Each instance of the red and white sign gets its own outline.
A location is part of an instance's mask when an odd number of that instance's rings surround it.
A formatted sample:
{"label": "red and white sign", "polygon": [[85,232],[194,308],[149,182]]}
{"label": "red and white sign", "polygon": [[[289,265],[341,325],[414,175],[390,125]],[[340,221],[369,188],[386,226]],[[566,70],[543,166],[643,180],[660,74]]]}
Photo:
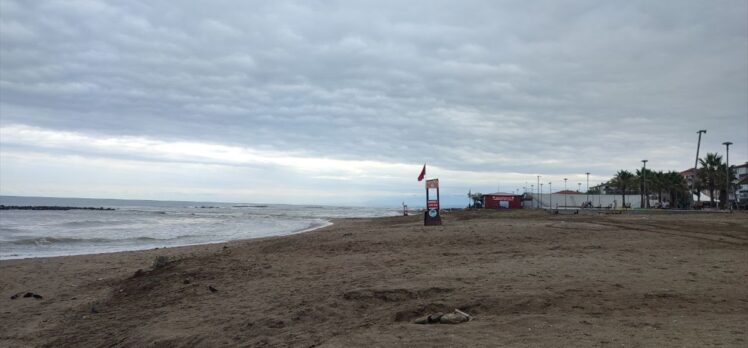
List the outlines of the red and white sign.
{"label": "red and white sign", "polygon": [[438,197],[439,179],[431,179],[426,181],[427,199],[427,209],[439,209],[439,195]]}

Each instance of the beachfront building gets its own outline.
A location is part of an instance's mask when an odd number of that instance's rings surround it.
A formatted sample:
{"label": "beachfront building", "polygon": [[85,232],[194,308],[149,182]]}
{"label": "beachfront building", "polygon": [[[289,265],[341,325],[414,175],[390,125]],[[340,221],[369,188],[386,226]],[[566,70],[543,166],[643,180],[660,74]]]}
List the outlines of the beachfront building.
{"label": "beachfront building", "polygon": [[[743,164],[730,166],[731,172],[734,177],[733,181],[731,183],[731,189],[729,192],[728,201],[734,202],[739,206],[744,207],[748,207],[748,162],[744,162]],[[680,173],[682,177],[686,180],[687,186],[691,188],[696,178],[697,169],[691,168]],[[700,192],[692,191],[696,196],[693,201],[699,200],[704,201],[709,200],[710,193],[703,184]],[[724,184],[717,184],[717,188],[715,191],[715,200],[719,200],[720,197],[724,198],[721,194],[724,190]]]}
{"label": "beachfront building", "polygon": [[695,181],[696,177],[697,170],[694,168],[690,168],[688,169],[680,172],[680,174],[684,179],[686,182],[687,187],[692,187]]}
{"label": "beachfront building", "polygon": [[695,190],[693,185],[696,183],[698,170],[694,168],[690,168],[680,172],[680,174],[686,182],[686,187],[690,188],[693,201],[703,201],[709,199],[709,192],[706,188],[702,186],[700,191]]}
{"label": "beachfront building", "polygon": [[483,207],[489,209],[521,209],[523,200],[524,199],[523,195],[519,195],[511,193],[497,192],[495,193],[483,194]]}
{"label": "beachfront building", "polygon": [[732,182],[734,190],[731,199],[734,199],[738,207],[744,208],[748,208],[748,162],[743,163],[745,164],[735,166],[731,166],[731,170],[733,175],[735,176],[735,180]]}

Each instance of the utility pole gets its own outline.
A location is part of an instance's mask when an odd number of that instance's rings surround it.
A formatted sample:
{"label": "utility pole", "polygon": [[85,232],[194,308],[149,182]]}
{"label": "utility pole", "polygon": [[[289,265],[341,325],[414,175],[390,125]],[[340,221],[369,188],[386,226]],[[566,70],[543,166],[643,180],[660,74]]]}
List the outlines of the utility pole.
{"label": "utility pole", "polygon": [[645,159],[641,161],[643,163],[642,178],[643,183],[644,199],[644,208],[649,208],[649,198],[647,194],[646,177],[646,163],[649,161]]}
{"label": "utility pole", "polygon": [[552,182],[549,181],[548,183],[549,187],[549,207],[552,211],[553,210],[552,201]]}
{"label": "utility pole", "polygon": [[733,143],[728,141],[723,143],[726,147],[726,181],[725,185],[726,189],[726,196],[725,201],[728,206],[729,204],[729,210],[732,211],[732,204],[730,204],[730,198],[729,200],[730,190],[730,177],[731,171],[729,165],[729,147]]}
{"label": "utility pole", "polygon": [[[700,130],[696,133],[698,133],[698,138],[697,147],[696,158],[694,168],[694,173],[693,171],[694,176],[692,182],[691,195],[690,193],[689,203],[692,199],[693,193],[693,190],[696,186],[696,182],[698,179],[698,174],[697,170],[699,157],[700,143],[702,133],[706,133],[708,131],[704,130]],[[697,196],[700,202],[700,191],[697,195]]]}
{"label": "utility pole", "polygon": [[698,164],[700,146],[700,142],[702,133],[706,133],[708,131],[704,130],[700,130],[697,132],[698,136],[697,148],[696,157],[694,168],[695,169],[697,168]]}
{"label": "utility pole", "polygon": [[567,178],[564,178],[564,209],[566,209],[567,201]]}

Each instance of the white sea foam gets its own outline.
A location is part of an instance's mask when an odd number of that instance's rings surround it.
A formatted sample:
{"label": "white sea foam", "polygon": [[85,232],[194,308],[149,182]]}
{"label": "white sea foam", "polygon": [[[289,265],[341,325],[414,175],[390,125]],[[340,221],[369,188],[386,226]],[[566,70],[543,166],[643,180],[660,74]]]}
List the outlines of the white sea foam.
{"label": "white sea foam", "polygon": [[328,225],[331,218],[385,216],[396,215],[397,211],[393,209],[314,206],[150,201],[104,200],[0,196],[0,204],[7,205],[67,206],[88,207],[111,207],[117,210],[0,210],[0,259],[8,259],[87,254],[224,242],[232,240],[246,239],[285,235],[307,231]]}

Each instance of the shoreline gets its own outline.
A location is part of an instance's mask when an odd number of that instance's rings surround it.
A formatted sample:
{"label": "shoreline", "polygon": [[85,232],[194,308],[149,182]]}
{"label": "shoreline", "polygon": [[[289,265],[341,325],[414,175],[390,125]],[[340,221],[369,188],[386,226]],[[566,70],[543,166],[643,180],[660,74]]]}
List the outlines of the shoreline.
{"label": "shoreline", "polygon": [[148,253],[162,251],[173,251],[173,253],[184,253],[195,252],[191,249],[200,250],[207,249],[201,247],[207,247],[225,244],[226,245],[259,241],[292,236],[313,232],[333,226],[336,221],[364,219],[369,219],[388,218],[384,217],[350,218],[338,218],[326,220],[328,223],[315,227],[311,227],[280,235],[265,236],[261,237],[240,239],[193,244],[143,249],[123,250],[117,251],[81,254],[31,257],[20,258],[0,259],[0,266],[7,262],[18,261],[51,260],[68,258],[89,257],[112,255],[112,256],[123,255],[130,253]]}
{"label": "shoreline", "polygon": [[239,241],[246,241],[267,238],[279,237],[304,233],[327,227],[333,225],[335,219],[321,219],[325,222],[317,226],[308,227],[278,235],[238,239],[214,241],[209,242],[159,247],[152,247],[133,249],[120,250],[91,253],[70,254],[64,255],[29,256],[20,257],[16,257],[13,255],[7,258],[0,258],[0,265],[3,261],[14,260],[22,260],[44,258],[52,258],[77,256],[94,255],[141,251],[165,249],[186,247],[227,243]]}
{"label": "shoreline", "polygon": [[[748,317],[748,296],[743,292],[748,270],[748,215],[624,215],[606,216],[570,215],[554,216],[538,212],[454,211],[444,213],[444,226],[424,227],[420,216],[333,219],[331,225],[308,232],[213,244],[100,254],[42,258],[2,260],[0,345],[12,347],[41,346],[307,346],[314,345],[335,347],[369,345],[412,346],[596,346],[608,344],[659,346],[743,345],[748,339],[744,324]],[[421,315],[460,309],[476,318],[460,325],[419,325],[412,322]],[[42,295],[42,299],[9,297],[22,291]],[[169,259],[162,267],[150,268],[159,255]]]}

